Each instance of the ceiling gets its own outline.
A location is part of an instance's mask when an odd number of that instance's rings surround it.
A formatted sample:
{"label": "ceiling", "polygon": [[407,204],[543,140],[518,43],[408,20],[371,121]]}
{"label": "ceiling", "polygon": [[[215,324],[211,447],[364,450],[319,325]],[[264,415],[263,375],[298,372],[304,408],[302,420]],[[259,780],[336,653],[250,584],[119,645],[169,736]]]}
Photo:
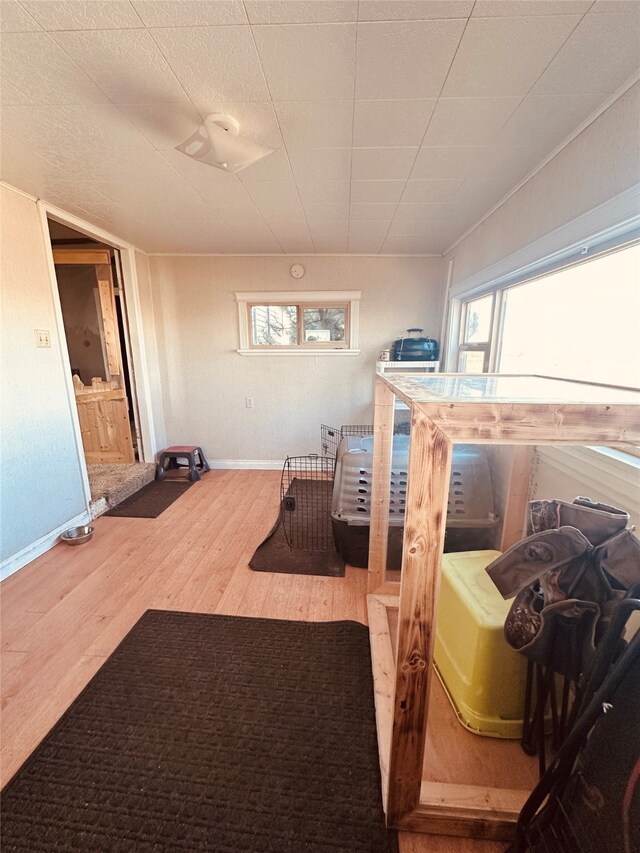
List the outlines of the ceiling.
{"label": "ceiling", "polygon": [[[614,0],[276,0],[73,1],[1,0],[2,179],[105,228],[147,251],[174,253],[441,253],[635,74],[640,66],[640,3]],[[197,162],[174,150],[212,112],[227,112],[240,120],[241,133],[276,150],[270,156],[234,176]]]}

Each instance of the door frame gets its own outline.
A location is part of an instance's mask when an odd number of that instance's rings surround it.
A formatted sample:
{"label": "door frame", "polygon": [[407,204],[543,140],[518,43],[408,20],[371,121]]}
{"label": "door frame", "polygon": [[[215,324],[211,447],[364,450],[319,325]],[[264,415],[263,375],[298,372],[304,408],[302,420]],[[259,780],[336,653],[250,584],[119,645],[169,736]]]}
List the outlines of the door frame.
{"label": "door frame", "polygon": [[139,458],[141,462],[154,462],[157,451],[156,432],[153,414],[150,383],[139,289],[135,259],[136,247],[76,216],[38,199],[37,205],[46,252],[57,333],[65,372],[65,387],[73,425],[87,508],[91,502],[91,496],[70,364],[53,255],[53,249],[47,223],[50,219],[74,229],[119,251],[124,297],[122,308],[126,321],[124,332],[128,336],[131,359],[130,365],[135,379],[134,384],[136,400],[130,402],[137,405],[141,443]]}

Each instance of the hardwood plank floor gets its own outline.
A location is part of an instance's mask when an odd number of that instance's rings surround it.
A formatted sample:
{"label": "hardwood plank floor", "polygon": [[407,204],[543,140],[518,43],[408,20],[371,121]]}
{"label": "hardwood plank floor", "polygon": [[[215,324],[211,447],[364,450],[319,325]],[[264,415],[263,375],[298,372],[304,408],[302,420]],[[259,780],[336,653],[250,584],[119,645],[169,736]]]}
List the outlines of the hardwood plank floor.
{"label": "hardwood plank floor", "polygon": [[[269,531],[278,513],[279,473],[272,471],[212,471],[156,519],[98,518],[91,543],[75,548],[60,544],[0,584],[2,671],[2,721],[1,756],[3,785],[10,778],[148,607],[247,616],[324,621],[350,619],[366,624],[366,571],[348,567],[345,579],[252,572],[247,564],[254,550]],[[498,853],[506,845],[462,839],[401,833],[400,853]]]}

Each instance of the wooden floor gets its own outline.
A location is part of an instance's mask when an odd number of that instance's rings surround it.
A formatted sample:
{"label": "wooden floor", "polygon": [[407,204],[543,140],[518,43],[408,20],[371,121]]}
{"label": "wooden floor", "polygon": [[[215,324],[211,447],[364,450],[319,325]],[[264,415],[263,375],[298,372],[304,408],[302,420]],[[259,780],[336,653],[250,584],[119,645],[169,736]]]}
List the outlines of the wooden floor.
{"label": "wooden floor", "polygon": [[[276,519],[280,474],[272,471],[211,471],[157,519],[99,518],[92,542],[76,548],[60,544],[0,584],[2,660],[2,717],[1,760],[3,785],[10,778],[146,609],[155,608],[236,615],[323,621],[349,619],[366,623],[366,571],[348,567],[345,579],[259,573],[249,570],[247,562]],[[400,853],[499,853],[505,844],[401,833]]]}

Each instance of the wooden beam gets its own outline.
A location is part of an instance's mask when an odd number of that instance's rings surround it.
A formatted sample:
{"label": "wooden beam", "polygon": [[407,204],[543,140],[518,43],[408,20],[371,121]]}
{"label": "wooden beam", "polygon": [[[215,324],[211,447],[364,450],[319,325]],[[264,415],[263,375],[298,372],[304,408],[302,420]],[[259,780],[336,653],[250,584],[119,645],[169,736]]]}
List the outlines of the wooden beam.
{"label": "wooden beam", "polygon": [[409,457],[408,479],[399,617],[398,650],[396,658],[396,683],[394,701],[394,719],[389,768],[388,823],[398,827],[404,817],[415,810],[419,805],[427,725],[427,713],[430,687],[441,559],[443,552],[452,451],[452,443],[437,426],[414,407]]}
{"label": "wooden beam", "polygon": [[66,249],[54,247],[53,252],[54,264],[61,265],[83,265],[110,264],[110,252],[107,250],[83,249],[78,248],[70,249]]}
{"label": "wooden beam", "polygon": [[98,282],[98,287],[104,334],[104,340],[107,359],[107,368],[110,375],[120,376],[122,372],[120,354],[120,346],[111,268],[109,264],[97,264],[95,268]]}
{"label": "wooden beam", "polygon": [[373,459],[373,480],[372,484],[368,574],[368,591],[373,592],[385,582],[388,546],[389,504],[394,421],[394,410],[395,398],[393,393],[381,377],[376,375]]}
{"label": "wooden beam", "polygon": [[382,786],[383,807],[386,813],[389,763],[393,717],[393,693],[395,685],[395,667],[387,608],[392,605],[398,606],[398,598],[388,602],[382,601],[375,595],[367,595],[368,620],[372,662],[379,760]]}
{"label": "wooden beam", "polygon": [[526,519],[534,451],[534,447],[530,445],[517,445],[512,448],[513,453],[503,522],[500,550],[505,551],[525,535]]}
{"label": "wooden beam", "polygon": [[514,839],[516,822],[520,811],[529,795],[529,791],[493,788],[471,785],[425,781],[422,785],[419,805],[404,817],[399,825],[402,830],[409,831],[508,841]]}

